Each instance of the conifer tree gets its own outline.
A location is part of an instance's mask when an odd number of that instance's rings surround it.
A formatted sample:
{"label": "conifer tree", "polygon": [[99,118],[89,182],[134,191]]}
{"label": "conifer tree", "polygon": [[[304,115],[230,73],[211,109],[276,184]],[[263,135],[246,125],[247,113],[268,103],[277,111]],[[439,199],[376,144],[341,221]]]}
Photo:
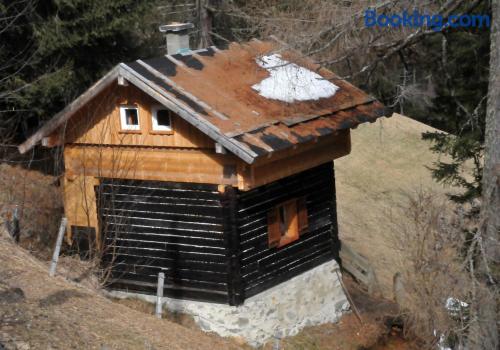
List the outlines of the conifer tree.
{"label": "conifer tree", "polygon": [[143,18],[154,9],[155,0],[108,0],[104,1],[90,0],[54,0],[40,1],[20,0],[14,1],[0,0],[0,8],[6,17],[18,16],[15,22],[10,27],[6,21],[0,23],[1,61],[6,63],[0,73],[4,88],[9,94],[0,97],[0,107],[2,120],[15,121],[17,125],[9,124],[10,128],[33,129],[41,121],[49,118],[81,93],[114,65],[122,61],[133,60],[146,53],[146,41],[152,25]]}

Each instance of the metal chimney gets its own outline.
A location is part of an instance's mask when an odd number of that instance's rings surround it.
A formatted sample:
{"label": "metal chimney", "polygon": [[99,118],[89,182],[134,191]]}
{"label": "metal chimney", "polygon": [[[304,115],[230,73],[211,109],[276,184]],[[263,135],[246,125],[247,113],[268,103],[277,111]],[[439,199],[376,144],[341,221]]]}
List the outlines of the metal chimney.
{"label": "metal chimney", "polygon": [[159,28],[160,32],[166,33],[167,53],[171,55],[179,53],[185,53],[190,51],[189,42],[189,35],[188,30],[195,27],[192,23],[179,23],[175,22],[167,25],[161,25]]}

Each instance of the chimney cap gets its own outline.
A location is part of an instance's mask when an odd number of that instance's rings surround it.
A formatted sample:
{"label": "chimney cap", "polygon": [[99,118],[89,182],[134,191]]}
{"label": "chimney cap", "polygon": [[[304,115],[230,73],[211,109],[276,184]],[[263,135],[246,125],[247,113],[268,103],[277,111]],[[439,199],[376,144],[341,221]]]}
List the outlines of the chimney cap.
{"label": "chimney cap", "polygon": [[189,29],[194,28],[194,24],[190,23],[184,23],[174,22],[169,24],[160,26],[159,29],[160,32],[177,32]]}

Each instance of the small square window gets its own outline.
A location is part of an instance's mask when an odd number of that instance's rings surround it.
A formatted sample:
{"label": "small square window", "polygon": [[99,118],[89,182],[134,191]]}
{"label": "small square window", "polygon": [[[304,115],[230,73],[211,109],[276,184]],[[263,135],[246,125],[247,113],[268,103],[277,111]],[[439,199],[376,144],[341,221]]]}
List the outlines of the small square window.
{"label": "small square window", "polygon": [[306,202],[305,197],[302,197],[289,200],[269,210],[268,215],[268,239],[269,247],[281,247],[299,239],[299,236],[307,232],[308,226],[308,220]]}
{"label": "small square window", "polygon": [[171,125],[171,111],[162,106],[157,106],[152,108],[152,130],[155,131],[170,131],[172,130]]}
{"label": "small square window", "polygon": [[122,130],[140,130],[139,117],[139,112],[137,107],[135,106],[120,106],[120,114],[121,126]]}

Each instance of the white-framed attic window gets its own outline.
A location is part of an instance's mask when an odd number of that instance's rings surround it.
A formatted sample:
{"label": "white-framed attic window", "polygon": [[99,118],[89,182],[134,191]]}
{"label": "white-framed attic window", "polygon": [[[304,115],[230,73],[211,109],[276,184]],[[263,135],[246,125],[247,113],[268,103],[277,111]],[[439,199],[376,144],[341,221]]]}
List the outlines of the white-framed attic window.
{"label": "white-framed attic window", "polygon": [[172,124],[171,111],[165,107],[160,105],[152,107],[152,131],[167,132],[172,132]]}
{"label": "white-framed attic window", "polygon": [[120,105],[120,118],[121,126],[122,130],[132,130],[136,131],[140,130],[140,126],[139,111],[137,106],[133,105]]}

